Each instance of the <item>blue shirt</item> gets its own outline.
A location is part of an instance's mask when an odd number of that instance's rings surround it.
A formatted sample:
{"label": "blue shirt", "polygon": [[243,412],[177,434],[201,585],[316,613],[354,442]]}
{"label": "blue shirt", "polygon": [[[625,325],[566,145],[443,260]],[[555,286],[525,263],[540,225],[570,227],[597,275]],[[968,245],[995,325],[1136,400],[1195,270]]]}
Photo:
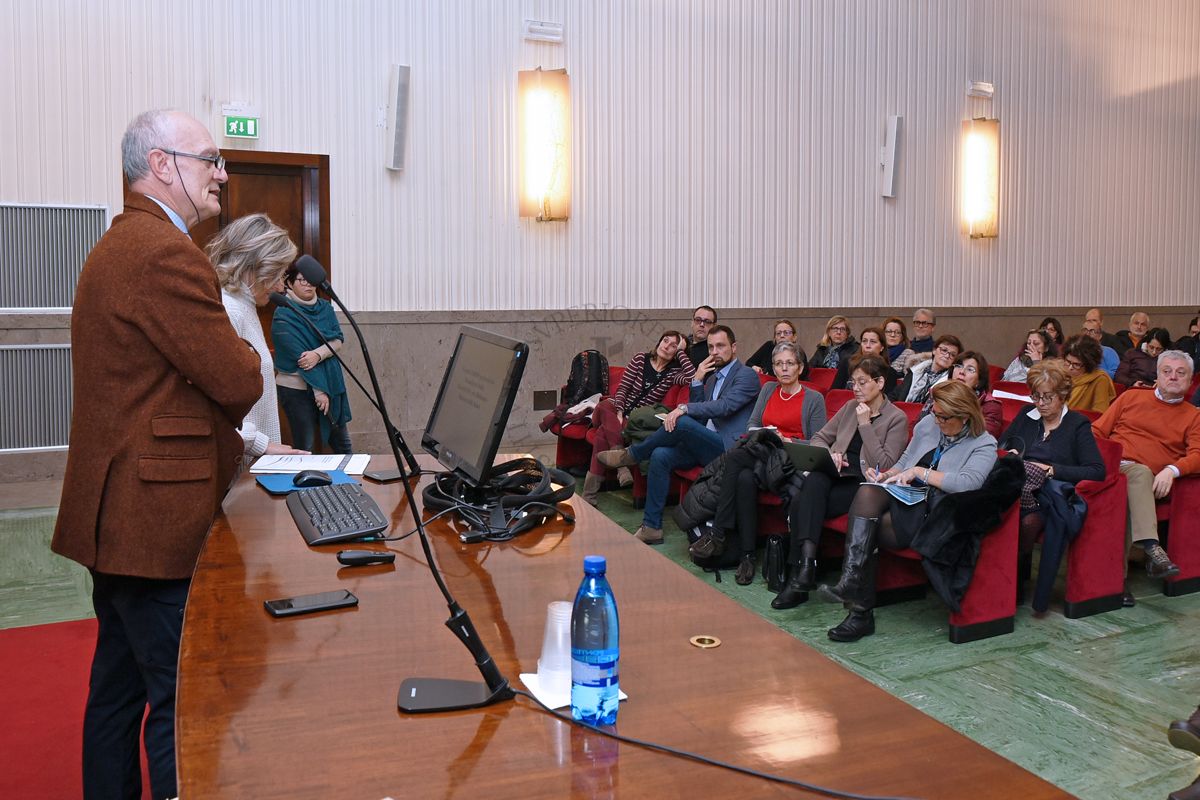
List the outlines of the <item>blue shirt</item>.
{"label": "blue shirt", "polygon": [[1120,358],[1114,349],[1110,347],[1101,345],[1102,359],[1100,367],[1111,378],[1113,378],[1120,362]]}
{"label": "blue shirt", "polygon": [[[733,365],[733,361],[731,361],[714,374],[717,376],[714,384],[714,393],[711,399],[717,399],[730,370]],[[692,385],[697,386],[702,386],[704,381],[698,381],[693,379]]]}
{"label": "blue shirt", "polygon": [[175,212],[175,211],[153,196],[144,195],[149,199],[156,203],[166,212],[172,223],[184,233],[188,235],[188,228],[182,217]]}

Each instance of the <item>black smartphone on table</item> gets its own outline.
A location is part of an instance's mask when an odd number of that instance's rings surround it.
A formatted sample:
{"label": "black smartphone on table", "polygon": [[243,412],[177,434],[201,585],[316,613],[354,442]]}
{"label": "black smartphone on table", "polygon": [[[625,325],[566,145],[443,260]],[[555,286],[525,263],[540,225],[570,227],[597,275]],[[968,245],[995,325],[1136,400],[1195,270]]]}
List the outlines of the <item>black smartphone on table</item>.
{"label": "black smartphone on table", "polygon": [[355,606],[359,603],[358,598],[348,590],[341,590],[297,596],[297,597],[263,601],[265,608],[273,617],[281,617],[292,616],[319,611]]}

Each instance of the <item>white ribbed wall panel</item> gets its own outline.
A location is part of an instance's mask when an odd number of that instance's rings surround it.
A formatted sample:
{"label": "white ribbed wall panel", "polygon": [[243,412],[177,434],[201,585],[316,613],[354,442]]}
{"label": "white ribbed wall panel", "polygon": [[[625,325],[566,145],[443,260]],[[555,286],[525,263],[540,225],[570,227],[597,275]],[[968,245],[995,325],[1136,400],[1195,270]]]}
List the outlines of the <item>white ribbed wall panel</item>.
{"label": "white ribbed wall panel", "polygon": [[[128,119],[144,108],[174,104],[219,129],[221,102],[245,101],[259,107],[264,125],[258,142],[217,140],[222,147],[330,154],[332,264],[342,296],[354,307],[377,310],[554,309],[592,304],[643,307],[904,306],[1194,305],[1200,301],[1200,275],[1191,262],[1200,248],[1200,3],[1162,0],[658,0],[193,0],[11,0],[0,5],[0,102],[14,113],[0,115],[0,202],[121,205],[117,142]],[[540,224],[516,216],[515,72],[537,66],[569,68],[574,100],[574,201],[569,222]],[[982,113],[1002,119],[1002,233],[996,241],[969,241],[959,233],[954,202],[959,121]],[[387,75],[392,62],[412,66],[406,171],[384,169]],[[878,196],[876,159],[888,114],[903,115],[895,200]],[[524,18],[564,22],[566,44],[525,43],[519,35]],[[994,82],[995,101],[969,100],[964,90],[971,79]]]}

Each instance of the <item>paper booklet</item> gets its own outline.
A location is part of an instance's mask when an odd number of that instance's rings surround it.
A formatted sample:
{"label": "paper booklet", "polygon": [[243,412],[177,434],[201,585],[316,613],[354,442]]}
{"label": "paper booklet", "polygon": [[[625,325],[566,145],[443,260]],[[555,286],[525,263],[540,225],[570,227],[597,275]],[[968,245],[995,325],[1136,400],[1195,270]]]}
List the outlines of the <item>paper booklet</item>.
{"label": "paper booklet", "polygon": [[864,481],[862,485],[871,485],[880,487],[894,497],[907,505],[914,505],[927,499],[928,486],[905,486],[897,484],[886,484],[878,482],[874,482]]}
{"label": "paper booklet", "polygon": [[250,468],[251,474],[270,474],[293,473],[311,469],[328,471],[333,470],[340,470],[350,475],[362,475],[369,463],[371,457],[366,454],[340,455],[322,455],[265,455],[258,458]]}

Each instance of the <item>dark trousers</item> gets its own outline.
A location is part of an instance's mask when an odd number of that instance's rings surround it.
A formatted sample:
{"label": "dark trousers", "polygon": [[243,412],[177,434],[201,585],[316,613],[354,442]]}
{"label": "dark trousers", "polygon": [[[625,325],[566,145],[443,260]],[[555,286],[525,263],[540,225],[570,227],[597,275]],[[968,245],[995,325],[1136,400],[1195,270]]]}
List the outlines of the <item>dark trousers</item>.
{"label": "dark trousers", "polygon": [[177,796],[174,739],[176,677],[183,612],[190,580],[154,580],[93,572],[93,601],[98,623],[98,635],[90,678],[83,733],[83,778],[85,798],[140,798],[142,792],[139,747],[140,730],[145,713],[145,741],[153,798],[165,798]]}
{"label": "dark trousers", "polygon": [[661,529],[663,512],[669,492],[672,470],[695,466],[703,466],[720,456],[725,449],[720,435],[690,417],[682,416],[676,423],[674,430],[669,432],[664,428],[660,428],[644,440],[630,447],[629,452],[638,462],[650,458],[650,467],[647,476],[647,493],[643,517],[643,525],[650,528]]}
{"label": "dark trousers", "polygon": [[802,543],[807,540],[819,544],[824,520],[847,513],[863,479],[859,476],[844,476],[834,479],[821,472],[811,472],[805,477],[801,489],[791,502],[789,509],[789,529],[790,533],[789,562],[797,565],[801,564]]}
{"label": "dark trousers", "polygon": [[[288,421],[292,436],[292,447],[312,452],[319,431],[321,413],[315,403],[315,395],[311,389],[301,390],[283,386],[277,387],[278,399]],[[332,452],[338,454],[349,454],[353,453],[348,427],[344,425],[332,425],[327,442]]]}
{"label": "dark trousers", "polygon": [[754,469],[757,462],[752,453],[744,448],[735,448],[725,454],[724,468],[713,525],[727,535],[727,548],[731,548],[734,543],[728,541],[730,534],[736,531],[739,553],[744,556],[753,553],[756,547],[758,524],[758,487]]}

